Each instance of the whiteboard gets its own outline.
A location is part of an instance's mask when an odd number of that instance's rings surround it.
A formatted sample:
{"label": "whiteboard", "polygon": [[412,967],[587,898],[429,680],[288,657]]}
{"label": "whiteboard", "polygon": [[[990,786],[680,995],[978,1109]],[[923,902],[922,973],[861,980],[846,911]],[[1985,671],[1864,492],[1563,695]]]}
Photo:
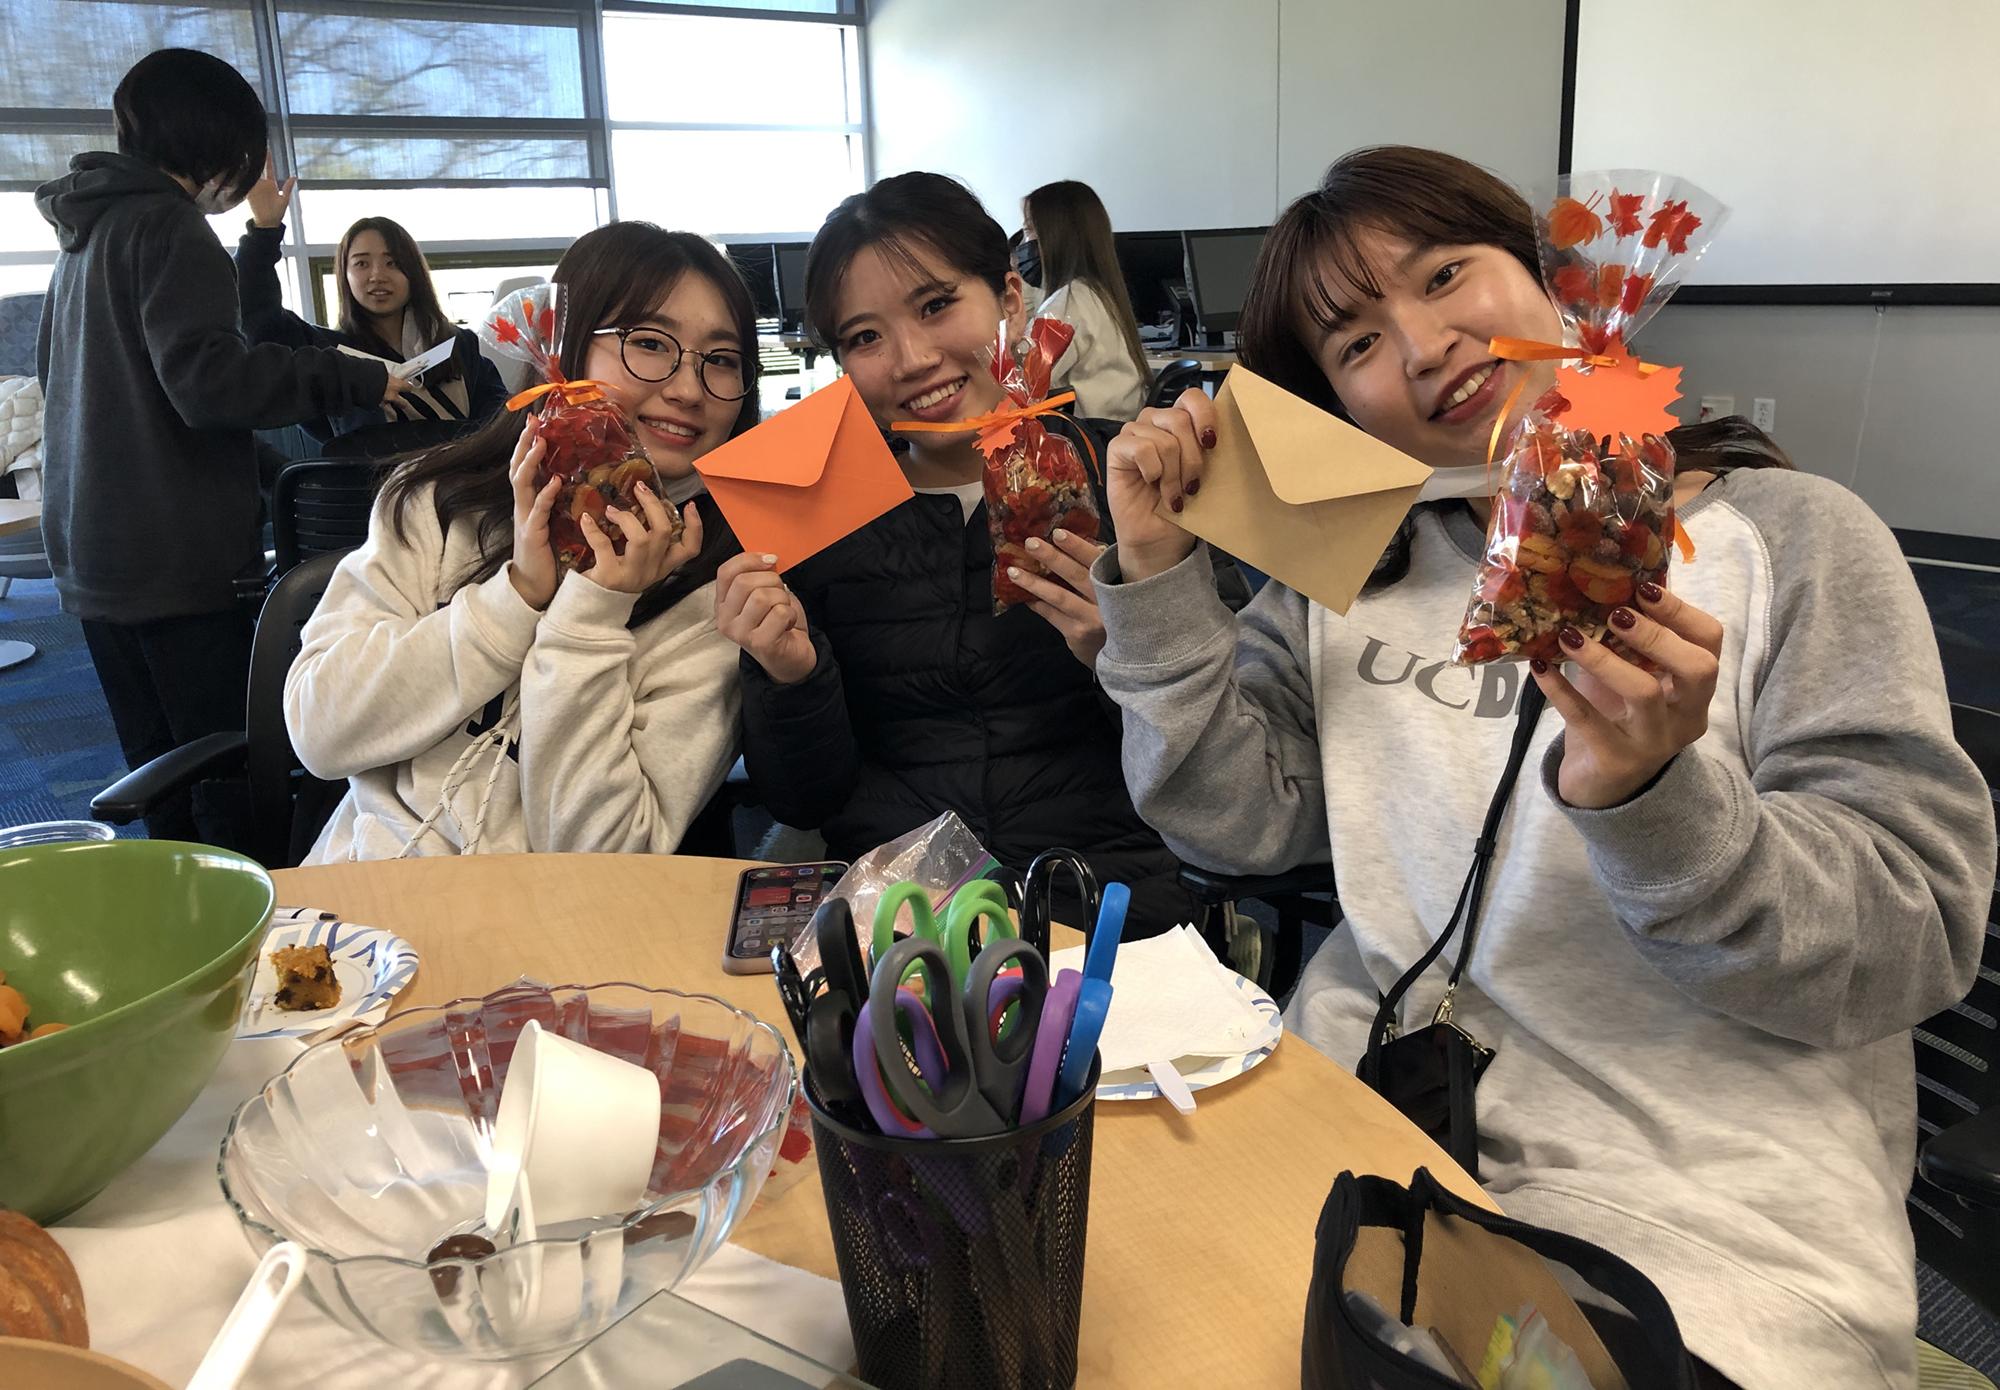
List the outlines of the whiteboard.
{"label": "whiteboard", "polygon": [[1571,168],[1653,167],[1692,179],[1733,207],[1732,218],[1695,270],[1689,283],[1734,285],[2000,282],[2000,5],[1991,0],[1812,0],[1676,0],[1670,7],[1627,0],[1582,0]]}

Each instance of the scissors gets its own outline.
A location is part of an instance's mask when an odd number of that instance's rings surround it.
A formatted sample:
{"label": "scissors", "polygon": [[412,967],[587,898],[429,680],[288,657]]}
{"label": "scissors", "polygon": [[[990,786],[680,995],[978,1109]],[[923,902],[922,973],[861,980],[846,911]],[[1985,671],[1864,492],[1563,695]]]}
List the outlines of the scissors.
{"label": "scissors", "polygon": [[1017,937],[1019,933],[1008,910],[1005,888],[997,882],[981,879],[960,887],[948,902],[941,922],[934,916],[927,890],[917,882],[898,883],[882,894],[874,919],[873,955],[877,967],[895,942],[894,924],[906,903],[913,923],[913,938],[926,939],[943,947],[954,992],[962,987],[970,972],[974,925],[982,923],[990,930],[980,936],[982,942],[991,937]]}
{"label": "scissors", "polygon": [[1130,899],[1130,888],[1118,882],[1106,886],[1101,909],[1087,949],[1083,977],[1079,985],[1074,1018],[1063,1055],[1054,1106],[1059,1111],[1075,1101],[1084,1091],[1112,998],[1111,978]]}
{"label": "scissors", "polygon": [[[851,908],[845,899],[832,898],[821,904],[808,927],[816,934],[822,964],[814,973],[824,985],[815,994],[809,982],[802,982],[800,993],[806,997],[806,1025],[801,1035],[809,1071],[818,1095],[831,1102],[861,1102],[864,1098],[852,1065],[853,1038],[860,1010],[867,1001],[869,980],[854,930]],[[787,989],[781,975],[781,994]]]}
{"label": "scissors", "polygon": [[1086,861],[1077,852],[1053,847],[1040,855],[1030,864],[1022,890],[1020,935],[1046,954],[1049,950],[1055,877],[1060,870],[1067,869],[1076,886],[1084,911],[1084,921],[1093,920],[1100,911],[1101,897],[1095,877]]}
{"label": "scissors", "polygon": [[[996,941],[983,950],[962,989],[954,987],[945,948],[921,935],[897,940],[877,963],[865,1036],[857,1032],[853,1050],[857,1075],[870,1077],[864,1093],[872,1108],[878,1101],[890,1112],[905,1109],[884,1132],[947,1138],[991,1135],[1009,1127],[1017,1115],[1047,990],[1046,964],[1032,947],[1018,940]],[[1020,985],[1000,987],[1000,972],[1017,960],[1021,965]],[[913,971],[924,975],[923,999],[902,985]],[[909,1025],[910,1045],[906,1051],[899,1022]],[[863,1053],[872,1040],[872,1059]]]}

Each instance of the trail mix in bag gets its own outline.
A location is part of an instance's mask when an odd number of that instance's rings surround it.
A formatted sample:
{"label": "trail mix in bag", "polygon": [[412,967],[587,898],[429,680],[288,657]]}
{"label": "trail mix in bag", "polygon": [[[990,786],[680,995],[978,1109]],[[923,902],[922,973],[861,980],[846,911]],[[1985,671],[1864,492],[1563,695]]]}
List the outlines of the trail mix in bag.
{"label": "trail mix in bag", "polygon": [[[1033,597],[1007,576],[1009,566],[1040,577],[1047,571],[1024,546],[1030,537],[1052,544],[1051,532],[1058,528],[1094,541],[1102,527],[1090,472],[1072,440],[1047,428],[1035,417],[1009,420],[980,433],[979,447],[986,460],[983,477],[989,529],[994,555],[993,589],[995,614]],[[1008,348],[1005,324],[1001,326],[991,370],[1013,408],[1029,407],[1047,396],[1053,368],[1074,337],[1074,329],[1058,320],[1038,319],[1031,324],[1026,345],[1018,358]]]}
{"label": "trail mix in bag", "polygon": [[1496,338],[1494,354],[1518,360],[1582,359],[1580,366],[1558,368],[1557,381],[1523,416],[1509,437],[1483,556],[1452,660],[1463,666],[1500,660],[1563,659],[1557,633],[1567,624],[1644,666],[1607,625],[1612,609],[1631,603],[1640,583],[1666,583],[1670,547],[1678,540],[1689,559],[1692,547],[1676,529],[1673,499],[1675,457],[1664,434],[1677,423],[1664,407],[1678,396],[1679,369],[1642,363],[1626,349],[1625,340],[1668,300],[1710,241],[1727,210],[1686,181],[1650,172],[1614,171],[1567,176],[1555,201],[1538,216],[1538,241],[1544,278],[1578,347]]}
{"label": "trail mix in bag", "polygon": [[580,525],[584,515],[594,516],[619,555],[624,554],[625,537],[616,525],[603,519],[606,509],[614,506],[643,521],[645,514],[635,490],[643,482],[669,514],[673,536],[680,536],[684,524],[619,402],[603,382],[566,379],[560,369],[562,306],[562,285],[535,286],[500,307],[481,328],[481,339],[504,355],[529,363],[545,380],[510,399],[507,408],[516,410],[542,395],[539,430],[544,446],[542,483],[552,476],[563,480],[550,514],[550,535],[561,572],[591,570],[597,559]]}

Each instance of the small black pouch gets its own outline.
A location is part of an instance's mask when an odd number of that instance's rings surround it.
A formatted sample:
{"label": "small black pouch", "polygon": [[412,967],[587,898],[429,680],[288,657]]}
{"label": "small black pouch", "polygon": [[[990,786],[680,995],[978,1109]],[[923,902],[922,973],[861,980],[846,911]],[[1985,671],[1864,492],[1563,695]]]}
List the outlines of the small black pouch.
{"label": "small black pouch", "polygon": [[[1475,1087],[1495,1054],[1452,1021],[1454,994],[1471,955],[1488,872],[1496,849],[1497,832],[1521,770],[1545,699],[1538,683],[1524,682],[1508,761],[1488,809],[1468,875],[1449,924],[1427,952],[1383,997],[1371,1030],[1368,1050],[1357,1067],[1357,1076],[1396,1107],[1474,1177],[1478,1176]],[[1464,932],[1446,991],[1430,1026],[1399,1036],[1396,1022],[1398,1006],[1413,984],[1429,968],[1462,926]]]}

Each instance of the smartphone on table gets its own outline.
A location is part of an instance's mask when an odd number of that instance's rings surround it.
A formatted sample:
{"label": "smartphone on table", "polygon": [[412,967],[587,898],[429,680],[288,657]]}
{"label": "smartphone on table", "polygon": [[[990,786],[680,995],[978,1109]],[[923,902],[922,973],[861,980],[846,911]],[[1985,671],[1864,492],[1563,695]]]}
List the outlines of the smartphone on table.
{"label": "smartphone on table", "polygon": [[730,974],[771,973],[771,946],[790,943],[810,921],[819,904],[849,867],[846,862],[829,861],[809,864],[759,866],[743,871],[739,878],[723,960],[723,969]]}

